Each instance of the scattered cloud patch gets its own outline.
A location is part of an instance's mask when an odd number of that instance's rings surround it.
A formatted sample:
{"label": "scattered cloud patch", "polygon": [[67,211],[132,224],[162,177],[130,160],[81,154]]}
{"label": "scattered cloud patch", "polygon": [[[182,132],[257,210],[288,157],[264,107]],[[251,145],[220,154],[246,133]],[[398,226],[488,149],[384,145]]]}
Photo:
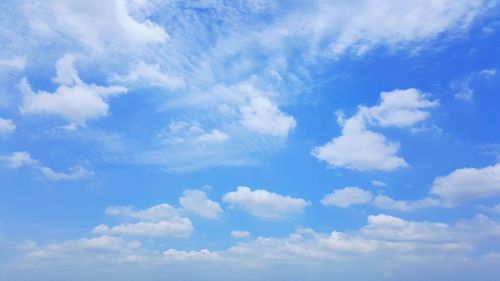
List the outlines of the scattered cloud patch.
{"label": "scattered cloud patch", "polygon": [[249,231],[235,230],[234,230],[230,232],[231,236],[231,237],[236,238],[246,238],[250,237],[250,233]]}
{"label": "scattered cloud patch", "polygon": [[500,164],[479,168],[467,168],[457,169],[448,175],[441,177],[435,179],[432,187],[431,194],[439,196],[443,198],[446,204],[451,205],[455,205],[476,199],[483,198],[500,196]]}
{"label": "scattered cloud patch", "polygon": [[294,118],[283,113],[278,108],[272,101],[265,97],[259,96],[250,98],[249,102],[241,107],[240,110],[241,117],[240,122],[245,128],[258,133],[276,136],[286,137],[290,131],[296,126],[296,122]]}
{"label": "scattered cloud patch", "polygon": [[416,89],[411,88],[406,90],[396,90],[381,93],[381,101],[379,105],[372,107],[359,106],[357,113],[352,117],[345,119],[342,112],[338,112],[338,122],[342,129],[342,134],[324,145],[313,148],[312,154],[319,159],[327,162],[331,168],[345,168],[357,170],[375,170],[390,171],[410,166],[405,160],[397,155],[400,145],[387,139],[384,135],[371,131],[367,126],[384,127],[410,127],[427,119],[430,115],[427,109],[438,106],[438,101],[427,100],[428,95]]}
{"label": "scattered cloud patch", "polygon": [[430,198],[420,199],[422,200],[411,201],[395,200],[385,195],[379,195],[374,198],[373,203],[377,208],[383,209],[403,211],[412,211],[425,208],[441,206],[441,202],[435,199]]}
{"label": "scattered cloud patch", "polygon": [[16,127],[15,123],[10,119],[0,118],[0,134],[7,134],[11,133],[15,131]]}
{"label": "scattered cloud patch", "polygon": [[124,87],[114,86],[105,87],[92,84],[88,84],[80,80],[78,73],[73,64],[75,58],[71,55],[65,55],[56,63],[57,76],[53,79],[59,85],[55,92],[51,93],[43,91],[33,92],[26,78],[20,82],[20,88],[23,95],[23,101],[19,111],[24,114],[51,114],[60,116],[70,122],[70,127],[84,126],[87,121],[108,115],[109,106],[106,100],[110,97],[124,93],[128,90]]}
{"label": "scattered cloud patch", "polygon": [[58,172],[55,171],[49,167],[43,166],[38,167],[38,168],[43,175],[47,178],[51,180],[57,181],[64,180],[74,180],[87,178],[93,175],[93,171],[89,170],[85,168],[80,165],[77,165],[70,168],[68,173]]}
{"label": "scattered cloud patch", "polygon": [[321,200],[321,203],[326,206],[331,205],[344,208],[352,205],[359,204],[363,204],[367,203],[371,201],[373,196],[372,196],[371,192],[363,190],[358,187],[344,187],[346,188],[334,190],[334,192],[327,195]]}
{"label": "scattered cloud patch", "polygon": [[302,213],[305,207],[311,204],[300,198],[294,198],[290,196],[286,196],[270,192],[264,189],[251,190],[249,187],[242,186],[238,186],[236,191],[227,193],[223,197],[223,201],[236,208],[241,209],[257,217],[267,219],[277,219],[289,217],[289,216]]}
{"label": "scattered cloud patch", "polygon": [[114,226],[110,226],[103,224],[96,226],[93,231],[94,233],[103,234],[128,235],[137,236],[166,237],[188,237],[194,229],[189,218],[181,217],[177,209],[167,204],[161,204],[141,210],[138,210],[129,206],[120,206],[108,207],[106,210],[106,214],[113,216],[121,216],[119,217],[138,219],[138,222],[124,223]]}
{"label": "scattered cloud patch", "polygon": [[181,89],[185,87],[185,82],[183,78],[177,76],[169,75],[161,71],[159,64],[147,64],[141,61],[132,66],[127,75],[121,76],[114,76],[111,80],[114,82],[123,83],[134,86],[150,87],[152,86],[164,88],[170,90],[176,90]]}
{"label": "scattered cloud patch", "polygon": [[223,213],[222,209],[218,203],[209,199],[206,194],[206,193],[200,190],[188,190],[190,189],[184,191],[183,196],[179,198],[179,202],[183,209],[188,212],[205,218],[211,219],[215,219],[219,217]]}
{"label": "scattered cloud patch", "polygon": [[26,166],[32,166],[38,163],[38,160],[32,158],[30,153],[25,151],[20,151],[16,152],[13,152],[12,154],[4,156],[1,157],[2,161],[6,167],[14,169],[20,168]]}

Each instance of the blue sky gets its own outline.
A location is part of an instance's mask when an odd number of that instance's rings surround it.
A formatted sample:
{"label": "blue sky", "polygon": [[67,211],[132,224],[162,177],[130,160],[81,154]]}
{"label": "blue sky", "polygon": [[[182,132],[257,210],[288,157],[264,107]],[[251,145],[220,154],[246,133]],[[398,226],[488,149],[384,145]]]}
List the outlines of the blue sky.
{"label": "blue sky", "polygon": [[1,1],[0,10],[0,279],[7,280],[332,280],[412,280],[474,280],[479,275],[485,279],[498,277],[500,257],[500,95],[499,2],[495,0],[369,1],[316,1],[208,0],[202,1],[118,0],[95,1],[55,0],[51,1]]}

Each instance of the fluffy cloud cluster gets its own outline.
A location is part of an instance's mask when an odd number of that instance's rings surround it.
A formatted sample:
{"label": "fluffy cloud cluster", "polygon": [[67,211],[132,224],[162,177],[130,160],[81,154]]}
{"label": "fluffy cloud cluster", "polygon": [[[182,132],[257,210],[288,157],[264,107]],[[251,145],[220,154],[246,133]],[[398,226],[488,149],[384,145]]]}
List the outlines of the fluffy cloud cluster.
{"label": "fluffy cloud cluster", "polygon": [[179,202],[183,209],[186,211],[205,218],[212,219],[218,218],[221,214],[223,212],[222,209],[218,203],[209,199],[208,198],[205,192],[198,190],[185,190],[182,197],[179,198]]}
{"label": "fluffy cloud cluster", "polygon": [[69,121],[70,123],[69,127],[83,126],[89,120],[105,116],[108,114],[109,104],[105,101],[110,97],[124,93],[128,90],[124,87],[114,86],[105,87],[92,84],[87,84],[80,80],[78,73],[73,64],[75,57],[71,55],[66,55],[57,61],[56,68],[57,74],[53,81],[60,85],[53,93],[42,91],[35,93],[31,88],[26,79],[22,80],[20,87],[23,94],[23,102],[20,108],[21,113],[26,114],[38,114],[42,113],[58,115]]}
{"label": "fluffy cloud cluster", "polygon": [[364,204],[371,201],[373,196],[371,192],[363,190],[358,187],[344,187],[346,188],[336,190],[332,193],[325,196],[320,202],[324,205],[332,205],[340,207],[348,207],[355,204]]}
{"label": "fluffy cloud cluster", "polygon": [[471,200],[488,197],[496,197],[500,196],[500,163],[482,168],[466,168],[458,169],[446,176],[435,178],[431,193],[439,196],[443,198],[448,205],[456,205]]}
{"label": "fluffy cloud cluster", "polygon": [[236,191],[227,193],[223,197],[223,201],[230,204],[230,206],[241,209],[257,217],[267,219],[275,219],[284,218],[296,214],[302,213],[305,207],[309,205],[309,203],[303,199],[299,198],[295,198],[274,193],[268,191],[263,189],[251,190],[249,187],[239,186]]}
{"label": "fluffy cloud cluster", "polygon": [[342,127],[342,134],[324,145],[313,149],[312,154],[319,159],[325,161],[333,168],[345,168],[357,170],[375,170],[390,171],[408,166],[407,162],[397,155],[399,144],[388,140],[385,136],[369,129],[370,126],[379,127],[409,127],[423,121],[429,117],[427,109],[437,106],[439,102],[427,100],[427,95],[416,89],[411,88],[406,90],[394,90],[390,92],[382,92],[380,104],[372,107],[359,106],[357,113],[346,120],[340,112],[337,120]]}
{"label": "fluffy cloud cluster", "polygon": [[106,211],[107,215],[126,217],[140,220],[137,222],[120,224],[112,227],[102,224],[94,228],[94,233],[105,234],[113,234],[162,237],[185,237],[190,235],[193,229],[193,227],[190,219],[185,217],[181,217],[177,209],[167,204],[162,204],[141,210],[137,210],[132,207],[109,207]]}

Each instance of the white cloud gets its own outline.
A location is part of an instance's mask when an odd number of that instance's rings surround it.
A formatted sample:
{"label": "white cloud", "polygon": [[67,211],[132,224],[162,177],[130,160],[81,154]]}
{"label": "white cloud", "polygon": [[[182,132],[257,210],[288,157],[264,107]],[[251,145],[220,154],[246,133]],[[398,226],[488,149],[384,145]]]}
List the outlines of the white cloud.
{"label": "white cloud", "polygon": [[168,204],[162,204],[141,210],[138,210],[129,206],[118,206],[108,207],[106,210],[106,214],[114,216],[128,217],[141,220],[139,222],[129,223],[125,223],[110,227],[110,226],[102,224],[94,228],[94,233],[107,234],[116,234],[141,236],[164,237],[186,237],[190,235],[193,230],[193,226],[189,218],[181,217],[178,210]]}
{"label": "white cloud", "polygon": [[133,207],[129,206],[112,206],[107,208],[105,212],[108,215],[113,216],[117,216],[134,218],[147,221],[158,221],[167,220],[179,217],[179,213],[177,209],[173,207],[168,204],[164,203],[147,208],[142,210],[138,210]]}
{"label": "white cloud", "polygon": [[356,114],[348,119],[344,119],[343,114],[338,112],[338,121],[342,128],[342,134],[324,145],[313,149],[312,154],[319,159],[327,162],[333,168],[342,167],[357,170],[375,170],[390,171],[409,166],[405,160],[397,155],[399,144],[387,140],[384,135],[369,130],[366,126],[391,127],[408,127],[423,121],[429,117],[429,113],[423,109],[437,106],[439,102],[427,100],[427,95],[414,88],[405,90],[394,90],[390,92],[381,92],[381,104],[373,107],[360,106]]}
{"label": "white cloud", "polygon": [[20,151],[18,152],[14,152],[10,155],[2,156],[1,159],[5,166],[15,169],[18,168],[25,166],[32,166],[38,163],[38,160],[31,158],[31,154],[25,151]]}
{"label": "white cloud", "polygon": [[431,192],[431,193],[439,196],[444,199],[446,204],[453,205],[480,198],[500,196],[500,163],[482,168],[466,168],[458,169],[446,176],[435,178]]}
{"label": "white cloud", "polygon": [[94,233],[105,234],[116,234],[129,235],[142,236],[165,237],[186,237],[190,235],[193,229],[191,221],[187,218],[177,218],[166,221],[151,222],[147,221],[134,223],[125,223],[110,227],[106,225],[102,224],[94,228]]}
{"label": "white cloud", "polygon": [[8,119],[0,118],[0,134],[6,134],[11,133],[15,131],[16,127],[15,123],[10,119]]}
{"label": "white cloud", "polygon": [[234,230],[230,232],[231,236],[231,237],[236,238],[246,238],[250,237],[250,233],[249,231],[235,230]]}
{"label": "white cloud", "polygon": [[403,47],[412,48],[417,43],[424,43],[444,32],[450,31],[463,30],[469,26],[472,21],[479,13],[487,8],[488,1],[482,1],[466,0],[459,3],[449,0],[427,1],[417,1],[410,3],[404,1],[394,0],[381,3],[374,1],[362,1],[351,4],[343,5],[342,13],[336,12],[335,8],[339,9],[338,2],[327,2],[319,6],[322,11],[312,17],[313,22],[318,24],[316,30],[322,31],[327,34],[327,27],[335,26],[338,33],[331,38],[332,42],[329,46],[329,50],[333,56],[338,56],[346,52],[350,52],[360,55],[381,46],[397,49]]}
{"label": "white cloud", "polygon": [[373,180],[372,179],[371,184],[378,187],[382,187],[387,185],[386,183],[378,180]]}
{"label": "white cloud", "polygon": [[[83,5],[77,1],[64,1],[58,0],[52,2],[45,13],[52,13],[52,19],[57,20],[49,25],[54,31],[63,33],[97,50],[101,50],[110,45],[123,48],[137,46],[141,44],[154,43],[162,43],[167,41],[169,37],[163,28],[149,20],[145,20],[141,22],[129,15],[127,8],[127,2],[124,0],[108,0],[102,1],[94,0],[88,1]],[[42,6],[44,9],[48,6]]]}
{"label": "white cloud", "polygon": [[21,113],[26,114],[36,114],[45,113],[58,115],[69,121],[71,126],[83,126],[88,120],[106,116],[108,113],[109,106],[106,100],[111,96],[124,93],[128,90],[123,87],[113,86],[105,87],[92,84],[87,84],[79,79],[77,70],[73,67],[74,57],[71,55],[66,55],[57,62],[56,66],[57,74],[54,81],[60,84],[55,92],[51,93],[43,91],[33,92],[26,79],[23,79],[20,85],[21,92],[23,93],[23,102],[20,108]]}
{"label": "white cloud", "polygon": [[15,56],[15,57],[0,59],[0,67],[3,67],[12,69],[20,71],[25,69],[26,63],[26,57]]}
{"label": "white cloud", "polygon": [[375,206],[379,208],[384,209],[403,211],[412,211],[418,209],[424,208],[441,206],[441,204],[437,199],[427,198],[423,199],[414,201],[407,201],[395,200],[387,196],[383,195],[379,195],[374,198],[373,202]]}
{"label": "white cloud", "polygon": [[404,220],[396,217],[385,215],[370,215],[368,218],[368,224],[361,229],[361,233],[367,237],[384,240],[401,241],[417,241],[440,242],[457,239],[449,233],[453,233],[449,225],[443,223],[421,222],[413,222]]}
{"label": "white cloud", "polygon": [[331,205],[339,207],[348,207],[352,205],[358,204],[362,204],[370,202],[372,200],[372,196],[371,192],[363,190],[358,187],[344,187],[346,188],[334,190],[334,192],[327,195],[320,201],[324,205]]}
{"label": "white cloud", "polygon": [[28,248],[30,257],[35,258],[61,258],[68,259],[83,255],[86,253],[93,255],[107,253],[124,253],[141,248],[141,243],[137,241],[128,241],[124,239],[107,235],[103,235],[98,237],[88,238],[83,238],[76,240],[70,240],[59,243],[52,243],[42,247],[32,243]]}
{"label": "white cloud", "polygon": [[219,260],[221,258],[219,253],[210,251],[207,249],[203,249],[199,251],[181,251],[174,249],[169,249],[163,252],[163,256],[167,261],[186,262],[193,262],[191,261],[199,262],[203,262]]}
{"label": "white cloud", "polygon": [[79,165],[77,165],[70,168],[68,173],[58,172],[57,172],[52,169],[48,167],[44,166],[37,167],[40,171],[43,174],[49,179],[56,181],[65,180],[75,180],[80,179],[87,178],[93,175],[93,171],[86,169]]}
{"label": "white cloud", "polygon": [[246,105],[241,106],[240,111],[241,117],[240,122],[245,128],[258,133],[276,136],[287,136],[290,130],[291,130],[296,126],[296,122],[294,118],[283,113],[278,108],[272,101],[265,97],[261,96],[255,96],[257,97],[252,97]]}
{"label": "white cloud", "polygon": [[258,189],[253,191],[248,187],[238,186],[236,191],[227,193],[223,197],[223,201],[230,204],[233,207],[241,209],[257,217],[268,219],[273,219],[284,218],[295,214],[302,213],[304,208],[310,204],[302,198],[295,198],[274,193],[268,191],[263,189]]}
{"label": "white cloud", "polygon": [[497,73],[497,69],[493,68],[489,69],[484,69],[478,73],[478,75],[483,77],[488,78],[495,76]]}
{"label": "white cloud", "polygon": [[195,142],[208,143],[219,143],[227,141],[229,139],[229,135],[214,128],[211,132],[200,135],[196,137]]}
{"label": "white cloud", "polygon": [[210,219],[214,219],[219,217],[222,213],[222,209],[218,203],[207,198],[207,196],[205,192],[198,190],[185,190],[182,197],[180,197],[179,202],[183,209],[187,211],[196,215]]}
{"label": "white cloud", "polygon": [[182,77],[174,76],[163,73],[158,64],[151,65],[141,61],[134,65],[133,65],[128,74],[124,76],[116,76],[112,78],[112,81],[120,82],[130,84],[142,86],[155,86],[165,88],[171,90],[177,90],[185,87],[185,82]]}

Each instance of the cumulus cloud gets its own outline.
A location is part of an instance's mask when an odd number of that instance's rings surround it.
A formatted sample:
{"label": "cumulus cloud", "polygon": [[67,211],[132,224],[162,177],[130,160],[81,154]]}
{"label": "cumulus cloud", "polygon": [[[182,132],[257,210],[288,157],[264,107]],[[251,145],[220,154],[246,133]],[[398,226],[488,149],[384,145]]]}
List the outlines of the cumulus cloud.
{"label": "cumulus cloud", "polygon": [[268,191],[263,189],[258,189],[253,191],[248,187],[242,186],[238,186],[236,191],[227,193],[223,197],[223,201],[230,204],[231,207],[239,208],[257,217],[267,219],[275,219],[284,218],[296,214],[302,213],[305,207],[309,205],[309,203],[303,199],[299,198],[295,198],[274,193]]}
{"label": "cumulus cloud", "polygon": [[209,199],[208,198],[205,192],[198,190],[185,190],[182,197],[180,197],[179,202],[182,207],[186,211],[205,218],[212,219],[218,218],[221,214],[223,212],[222,209],[218,203]]}
{"label": "cumulus cloud", "polygon": [[147,236],[160,237],[164,236],[169,237],[186,237],[190,235],[193,229],[191,221],[187,218],[181,217],[177,209],[167,204],[161,204],[141,210],[138,210],[130,206],[114,206],[106,208],[106,214],[113,216],[118,216],[128,218],[138,219],[140,222],[125,223],[110,227],[109,225],[101,224],[94,228],[94,232],[102,234],[119,234],[126,235]]}
{"label": "cumulus cloud", "polygon": [[16,129],[16,125],[13,120],[2,118],[0,118],[0,134],[8,134],[14,132]]}
{"label": "cumulus cloud", "polygon": [[27,80],[23,79],[20,84],[20,88],[23,95],[23,101],[19,111],[24,114],[41,114],[41,113],[58,115],[70,122],[70,127],[83,126],[89,120],[105,116],[108,114],[109,106],[106,101],[109,97],[127,92],[127,88],[115,86],[104,87],[93,84],[87,84],[79,79],[78,73],[73,64],[75,57],[68,54],[61,58],[56,64],[56,76],[53,80],[59,84],[58,88],[52,93],[44,91],[33,92]]}
{"label": "cumulus cloud", "polygon": [[334,192],[327,195],[320,201],[324,205],[331,205],[339,207],[348,207],[352,205],[358,204],[362,204],[367,203],[371,201],[373,196],[372,196],[371,192],[363,190],[358,187],[344,187],[346,188],[334,190]]}
{"label": "cumulus cloud", "polygon": [[345,119],[342,113],[338,113],[338,121],[342,128],[342,134],[324,145],[313,148],[312,154],[319,159],[325,161],[333,168],[340,167],[357,170],[375,170],[390,171],[409,166],[405,160],[397,155],[400,145],[387,139],[384,135],[371,131],[367,126],[384,127],[409,127],[423,121],[429,117],[429,113],[425,109],[437,106],[439,102],[427,100],[427,95],[416,89],[411,88],[406,90],[396,90],[381,93],[381,101],[379,105],[372,107],[359,106],[357,113],[352,117]]}
{"label": "cumulus cloud", "polygon": [[283,113],[278,108],[272,101],[265,97],[261,96],[251,97],[249,102],[240,108],[241,117],[240,122],[245,128],[258,133],[276,136],[287,136],[290,130],[296,126],[296,122],[294,118]]}
{"label": "cumulus cloud", "polygon": [[17,151],[19,152],[14,152],[10,155],[2,156],[1,159],[5,166],[15,169],[18,168],[25,166],[32,166],[38,163],[38,160],[32,158],[30,153],[25,151]]}
{"label": "cumulus cloud", "polygon": [[500,164],[479,168],[467,168],[457,169],[448,175],[441,177],[435,179],[432,187],[431,194],[437,195],[443,198],[446,204],[455,205],[468,201],[481,198],[500,196]]}

